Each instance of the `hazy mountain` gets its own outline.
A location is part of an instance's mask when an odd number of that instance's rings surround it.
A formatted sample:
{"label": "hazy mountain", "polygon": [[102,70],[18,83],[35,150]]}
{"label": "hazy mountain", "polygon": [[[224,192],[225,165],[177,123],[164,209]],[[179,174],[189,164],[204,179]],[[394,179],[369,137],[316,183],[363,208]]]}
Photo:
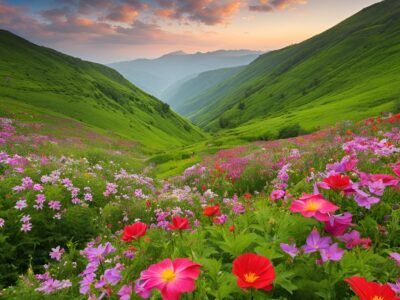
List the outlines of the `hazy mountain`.
{"label": "hazy mountain", "polygon": [[217,85],[228,78],[232,77],[240,71],[244,69],[244,65],[238,67],[226,68],[209,71],[204,72],[198,75],[193,75],[172,85],[162,94],[161,98],[172,106],[174,110],[182,114],[195,110],[198,104],[195,98],[210,88]]}
{"label": "hazy mountain", "polygon": [[240,66],[249,64],[262,53],[258,51],[242,50],[220,50],[214,52],[187,54],[181,51],[173,52],[162,56],[156,59],[139,59],[115,63],[108,65],[120,72],[123,76],[142,89],[158,97],[162,96],[162,93],[169,87],[175,83],[192,75],[198,74],[207,71],[223,68]]}

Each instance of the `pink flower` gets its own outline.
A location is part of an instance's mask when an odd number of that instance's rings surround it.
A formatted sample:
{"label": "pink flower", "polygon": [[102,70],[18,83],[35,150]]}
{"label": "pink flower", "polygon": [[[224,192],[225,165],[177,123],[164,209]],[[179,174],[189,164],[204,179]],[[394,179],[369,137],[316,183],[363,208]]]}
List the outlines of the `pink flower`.
{"label": "pink flower", "polygon": [[20,199],[22,200],[18,200],[16,203],[15,208],[19,210],[21,210],[27,207],[28,205],[27,206],[27,201],[24,199]]}
{"label": "pink flower", "polygon": [[173,261],[170,259],[166,259],[159,263],[151,265],[148,269],[142,272],[140,279],[143,283],[142,287],[146,290],[157,289],[161,292],[163,299],[168,300],[178,300],[181,294],[187,292],[193,292],[195,288],[195,281],[198,277],[200,273],[200,265],[193,262],[185,258],[178,258]]}
{"label": "pink flower", "polygon": [[333,235],[334,236],[339,236],[344,234],[347,229],[351,226],[352,218],[352,214],[348,213],[350,212],[345,212],[344,214],[340,215],[334,215],[330,216],[329,221],[325,221],[325,231]]}
{"label": "pink flower", "polygon": [[365,249],[369,248],[371,244],[371,240],[368,238],[361,238],[360,234],[358,231],[354,230],[350,232],[338,237],[338,239],[346,243],[346,247],[347,249],[351,249],[355,247],[360,245],[361,246]]}
{"label": "pink flower", "polygon": [[399,267],[400,267],[400,253],[399,253],[394,252],[390,253],[390,258],[391,258],[396,261]]}
{"label": "pink flower", "polygon": [[329,213],[332,213],[339,209],[337,206],[325,199],[324,199],[322,195],[318,194],[315,195],[303,194],[303,196],[297,200],[293,201],[290,208],[291,212],[299,212],[305,217],[309,218],[313,217],[319,221],[324,221],[324,222],[329,220]]}
{"label": "pink flower", "polygon": [[331,242],[331,238],[329,237],[321,237],[317,229],[313,229],[309,236],[308,236],[306,241],[306,245],[302,246],[305,253],[311,253],[319,251],[317,250],[325,249],[329,247]]}
{"label": "pink flower", "polygon": [[282,250],[293,258],[297,256],[299,252],[299,250],[295,244],[290,245],[285,243],[281,243],[280,246]]}
{"label": "pink flower", "polygon": [[344,250],[340,248],[339,248],[337,243],[335,243],[333,244],[327,248],[321,249],[320,250],[321,257],[323,262],[329,261],[340,261],[343,256],[344,252]]}
{"label": "pink flower", "polygon": [[130,285],[123,285],[119,291],[118,294],[120,300],[130,300],[131,298],[132,290],[132,286]]}
{"label": "pink flower", "polygon": [[65,251],[64,249],[59,246],[58,246],[55,248],[50,249],[52,250],[49,254],[51,258],[56,260],[59,261],[60,261],[62,256]]}
{"label": "pink flower", "polygon": [[5,223],[5,220],[2,218],[0,218],[0,228],[4,227]]}
{"label": "pink flower", "polygon": [[270,195],[270,199],[274,201],[277,200],[282,199],[285,195],[287,193],[283,190],[278,190],[280,189],[272,191]]}

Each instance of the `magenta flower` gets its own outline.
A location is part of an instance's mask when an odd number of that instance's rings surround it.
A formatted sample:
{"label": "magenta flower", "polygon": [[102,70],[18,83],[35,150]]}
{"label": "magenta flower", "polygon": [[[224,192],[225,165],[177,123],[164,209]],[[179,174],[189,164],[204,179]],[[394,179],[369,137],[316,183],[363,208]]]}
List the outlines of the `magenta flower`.
{"label": "magenta flower", "polygon": [[333,244],[327,248],[320,249],[320,251],[321,257],[323,262],[330,261],[340,261],[343,256],[344,252],[344,250],[340,248],[339,248],[337,243],[335,243]]}
{"label": "magenta flower", "polygon": [[370,195],[363,191],[357,188],[354,188],[355,194],[354,198],[357,203],[360,207],[365,207],[366,209],[370,209],[372,205],[380,202],[380,200],[379,198],[370,196]]}
{"label": "magenta flower", "polygon": [[305,253],[311,253],[316,252],[321,249],[324,249],[329,247],[331,242],[331,238],[329,237],[321,237],[318,231],[314,228],[308,237],[307,238],[306,243],[307,244],[302,247]]}
{"label": "magenta flower", "polygon": [[21,229],[21,231],[26,232],[24,233],[31,231],[32,227],[32,224],[30,223],[23,223]]}
{"label": "magenta flower", "polygon": [[324,199],[322,195],[318,194],[315,195],[303,194],[303,196],[297,200],[293,201],[289,209],[293,212],[299,212],[305,217],[309,218],[313,217],[319,221],[324,221],[324,222],[329,220],[329,214],[335,212],[339,207],[328,201],[329,200]]}
{"label": "magenta flower", "polygon": [[60,261],[62,256],[65,251],[64,249],[59,246],[58,246],[55,248],[50,249],[52,250],[49,254],[51,258],[57,260],[55,261]]}
{"label": "magenta flower", "polygon": [[341,236],[338,236],[338,239],[346,243],[346,247],[347,249],[351,249],[357,246],[361,246],[364,248],[369,248],[371,244],[371,240],[368,238],[361,238],[360,234],[358,231],[354,230],[349,233],[347,233]]}
{"label": "magenta flower", "polygon": [[195,281],[198,277],[200,273],[200,265],[193,262],[185,258],[178,258],[173,261],[170,259],[166,259],[159,263],[151,265],[148,269],[142,272],[140,279],[143,280],[143,287],[147,290],[156,288],[161,292],[163,299],[174,300],[179,300],[181,293],[193,292],[195,288]]}
{"label": "magenta flower", "polygon": [[344,234],[347,229],[351,226],[352,218],[352,214],[348,212],[343,213],[345,214],[338,215],[334,215],[330,216],[329,221],[325,221],[325,231],[333,235],[334,236],[339,236]]}
{"label": "magenta flower", "polygon": [[151,292],[152,290],[147,288],[144,286],[145,282],[144,280],[138,279],[135,284],[135,285],[134,289],[136,294],[140,296],[141,298],[146,299],[150,297],[151,296]]}
{"label": "magenta flower", "polygon": [[270,199],[274,201],[281,199],[285,196],[286,192],[284,190],[276,189],[278,190],[273,190],[270,195]]}
{"label": "magenta flower", "polygon": [[297,256],[299,252],[299,250],[296,245],[294,243],[290,245],[289,244],[281,243],[280,246],[282,250],[293,258]]}
{"label": "magenta flower", "polygon": [[48,206],[52,209],[57,211],[61,209],[61,202],[59,201],[50,201],[48,204]]}
{"label": "magenta flower", "polygon": [[2,218],[0,218],[0,228],[3,228],[5,224],[5,220]]}
{"label": "magenta flower", "polygon": [[18,200],[16,203],[15,208],[19,210],[21,210],[27,207],[28,206],[26,200],[24,199],[20,199],[22,200]]}

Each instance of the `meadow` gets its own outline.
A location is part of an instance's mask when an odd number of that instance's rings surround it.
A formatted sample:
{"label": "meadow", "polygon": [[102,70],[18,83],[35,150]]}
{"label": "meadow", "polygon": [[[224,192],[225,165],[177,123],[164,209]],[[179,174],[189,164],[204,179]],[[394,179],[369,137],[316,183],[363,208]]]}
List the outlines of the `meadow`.
{"label": "meadow", "polygon": [[146,161],[129,142],[106,132],[98,132],[77,122],[38,121],[38,116],[4,110],[5,116],[0,119],[0,287],[0,298],[9,299],[314,299],[343,299],[396,300],[400,291],[400,159],[400,115],[389,114],[356,122],[347,121],[310,134],[281,140],[255,142],[210,152],[200,159],[182,156],[182,165],[194,163],[179,174],[175,170],[168,175],[156,176],[160,168],[153,165],[157,160],[162,163],[162,157]]}

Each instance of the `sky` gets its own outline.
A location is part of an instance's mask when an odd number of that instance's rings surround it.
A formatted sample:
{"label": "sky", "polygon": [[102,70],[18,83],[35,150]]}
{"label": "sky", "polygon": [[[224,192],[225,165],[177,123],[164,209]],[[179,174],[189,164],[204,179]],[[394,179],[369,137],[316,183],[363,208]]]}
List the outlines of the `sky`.
{"label": "sky", "polygon": [[138,58],[154,58],[170,52],[181,50],[188,53],[213,51],[220,49],[248,49],[266,51],[278,49],[291,44],[300,42],[326,30],[364,8],[381,0],[0,0],[0,28],[9,30],[31,41],[80,58],[103,63],[107,63]]}

